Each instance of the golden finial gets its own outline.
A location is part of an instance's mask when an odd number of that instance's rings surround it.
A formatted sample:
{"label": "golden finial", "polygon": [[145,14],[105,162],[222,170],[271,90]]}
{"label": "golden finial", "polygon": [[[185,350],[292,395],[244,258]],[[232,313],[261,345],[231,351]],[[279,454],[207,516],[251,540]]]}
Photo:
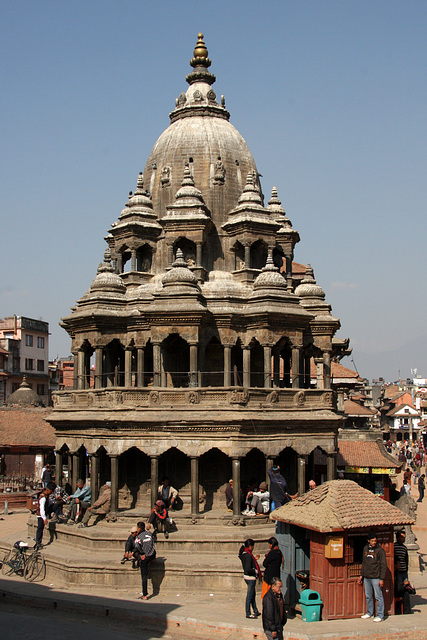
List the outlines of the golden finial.
{"label": "golden finial", "polygon": [[193,52],[194,58],[190,62],[191,66],[196,67],[208,67],[211,65],[211,61],[208,58],[208,51],[204,42],[203,37],[204,39],[203,33],[199,33],[197,43]]}

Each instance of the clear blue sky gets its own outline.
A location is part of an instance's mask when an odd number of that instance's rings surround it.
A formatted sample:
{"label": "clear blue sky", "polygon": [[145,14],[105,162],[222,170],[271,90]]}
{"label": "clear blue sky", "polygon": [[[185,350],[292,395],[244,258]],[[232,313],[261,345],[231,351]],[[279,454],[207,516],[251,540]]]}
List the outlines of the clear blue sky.
{"label": "clear blue sky", "polygon": [[42,318],[51,324],[51,357],[70,353],[70,340],[57,322],[89,287],[105,249],[104,236],[119,214],[158,136],[168,125],[175,98],[187,87],[185,80],[198,31],[203,31],[216,78],[216,93],[225,95],[232,122],[246,139],[256,161],[266,196],[276,184],[287,213],[302,237],[294,259],[311,264],[342,326],[339,336],[351,338],[354,359],[361,374],[370,378],[382,375],[389,380],[408,375],[410,365],[427,377],[425,272],[427,85],[427,2],[410,0],[274,1],[156,2],[113,0],[74,2],[1,0],[0,4],[1,118],[0,190],[2,219],[1,250],[0,316],[15,314]]}

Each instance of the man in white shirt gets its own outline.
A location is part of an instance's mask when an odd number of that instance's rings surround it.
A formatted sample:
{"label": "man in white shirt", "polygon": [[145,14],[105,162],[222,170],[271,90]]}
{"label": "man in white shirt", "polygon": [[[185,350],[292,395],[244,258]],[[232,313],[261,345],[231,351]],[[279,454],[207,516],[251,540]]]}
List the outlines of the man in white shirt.
{"label": "man in white shirt", "polygon": [[49,482],[47,486],[43,490],[39,496],[38,502],[37,519],[37,525],[36,540],[35,549],[39,549],[42,548],[42,543],[44,528],[48,521],[47,513],[48,499],[50,495],[55,488],[55,483]]}

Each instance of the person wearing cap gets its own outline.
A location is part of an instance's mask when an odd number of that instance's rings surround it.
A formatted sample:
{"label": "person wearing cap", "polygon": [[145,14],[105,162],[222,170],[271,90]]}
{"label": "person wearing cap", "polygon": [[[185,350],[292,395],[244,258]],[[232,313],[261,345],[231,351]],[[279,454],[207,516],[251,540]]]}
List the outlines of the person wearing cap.
{"label": "person wearing cap", "polygon": [[150,530],[151,526],[154,525],[153,534],[157,532],[164,532],[165,539],[169,539],[169,532],[170,524],[167,510],[163,501],[161,500],[157,500],[151,512],[146,528],[148,530]]}
{"label": "person wearing cap", "polygon": [[111,482],[107,481],[103,487],[101,487],[99,496],[93,505],[87,508],[82,520],[82,522],[79,526],[79,528],[84,528],[88,526],[88,523],[92,515],[95,515],[103,517],[109,513],[111,509]]}
{"label": "person wearing cap", "polygon": [[133,560],[133,568],[136,568],[135,558],[133,557],[135,548],[135,539],[138,533],[138,528],[136,525],[131,528],[129,536],[125,544],[125,550],[124,555],[121,561],[121,564],[125,564],[126,560],[127,561]]}
{"label": "person wearing cap", "polygon": [[248,493],[247,502],[250,498],[250,506],[243,512],[243,515],[254,516],[257,514],[261,514],[262,515],[268,513],[270,509],[270,494],[268,490],[266,482],[261,482],[259,486],[259,490],[251,492],[251,497]]}

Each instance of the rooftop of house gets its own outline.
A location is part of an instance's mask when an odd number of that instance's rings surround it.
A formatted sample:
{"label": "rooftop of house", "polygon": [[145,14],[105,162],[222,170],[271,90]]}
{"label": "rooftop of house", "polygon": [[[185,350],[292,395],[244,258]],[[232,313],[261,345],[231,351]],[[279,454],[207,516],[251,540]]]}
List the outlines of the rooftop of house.
{"label": "rooftop of house", "polygon": [[38,408],[27,409],[25,408],[11,408],[5,407],[0,409],[0,447],[16,447],[14,446],[39,447],[46,448],[55,446],[55,433],[53,428],[45,419],[52,409]]}

